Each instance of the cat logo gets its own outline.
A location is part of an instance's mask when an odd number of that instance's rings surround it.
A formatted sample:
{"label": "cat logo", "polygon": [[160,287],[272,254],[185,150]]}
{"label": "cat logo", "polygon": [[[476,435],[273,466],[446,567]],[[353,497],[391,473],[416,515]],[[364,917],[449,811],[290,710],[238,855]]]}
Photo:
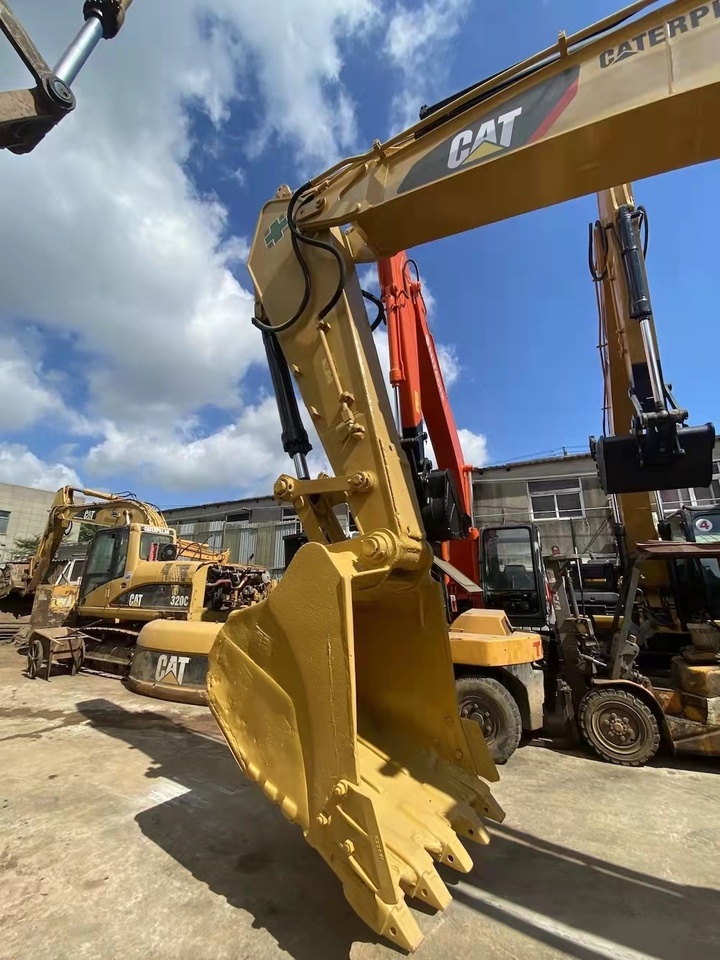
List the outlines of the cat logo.
{"label": "cat logo", "polygon": [[[452,120],[451,127],[453,131],[420,156],[407,172],[397,187],[398,194],[417,189],[453,175],[460,175],[473,167],[492,162],[510,152],[545,137],[574,98],[578,88],[580,66],[574,64],[505,101],[501,106],[489,109],[482,101],[468,109],[467,114]],[[434,123],[431,115],[428,122]]]}
{"label": "cat logo", "polygon": [[451,140],[447,165],[449,170],[455,169],[466,163],[471,163],[512,145],[513,130],[516,119],[521,115],[523,110],[522,105],[496,117],[485,120],[480,124],[477,130],[467,129],[460,132]]}
{"label": "cat logo", "polygon": [[155,680],[159,683],[164,682],[179,685],[183,684],[184,675],[187,664],[190,662],[190,657],[160,654],[159,654],[155,675]]}

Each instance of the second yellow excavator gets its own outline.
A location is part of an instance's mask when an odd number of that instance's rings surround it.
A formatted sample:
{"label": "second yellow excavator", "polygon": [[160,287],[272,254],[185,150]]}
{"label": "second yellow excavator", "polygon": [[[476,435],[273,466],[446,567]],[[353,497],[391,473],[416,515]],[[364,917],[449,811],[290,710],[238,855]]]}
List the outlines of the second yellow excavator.
{"label": "second yellow excavator", "polygon": [[[28,644],[28,674],[33,677],[54,658],[67,660],[74,670],[85,664],[129,674],[127,683],[137,692],[184,702],[204,702],[204,661],[194,656],[194,646],[210,643],[230,611],[265,598],[273,585],[267,569],[227,563],[228,555],[177,537],[157,508],[129,494],[111,494],[68,486],[58,490],[49,512],[48,523],[33,557],[24,565],[14,565],[15,581],[0,584],[2,610],[20,615],[29,610],[29,621],[18,633],[17,640]],[[47,577],[57,551],[73,521],[95,528],[79,583]],[[136,647],[140,638],[155,637],[160,631],[163,640],[151,649]]]}

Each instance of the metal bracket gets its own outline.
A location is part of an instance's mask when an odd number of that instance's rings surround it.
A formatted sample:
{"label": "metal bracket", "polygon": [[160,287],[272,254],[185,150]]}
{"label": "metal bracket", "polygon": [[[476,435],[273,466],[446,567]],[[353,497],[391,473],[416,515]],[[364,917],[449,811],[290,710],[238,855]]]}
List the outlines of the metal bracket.
{"label": "metal bracket", "polygon": [[366,471],[362,471],[354,474],[336,477],[321,475],[315,480],[300,480],[288,475],[282,475],[276,482],[274,488],[274,495],[277,499],[287,501],[295,501],[301,498],[332,495],[341,495],[341,499],[336,502],[346,502],[342,498],[348,494],[369,493],[376,485],[377,479],[373,473]]}
{"label": "metal bracket", "polygon": [[75,107],[75,97],[70,89],[51,69],[5,0],[0,0],[0,29],[37,82],[35,88],[0,92],[0,149],[7,148],[13,153],[22,154],[30,152],[59,121]]}

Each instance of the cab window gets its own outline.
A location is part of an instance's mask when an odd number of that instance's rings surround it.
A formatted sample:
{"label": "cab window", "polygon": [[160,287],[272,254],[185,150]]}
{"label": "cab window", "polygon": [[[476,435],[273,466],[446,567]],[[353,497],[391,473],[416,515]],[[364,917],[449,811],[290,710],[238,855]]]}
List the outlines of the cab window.
{"label": "cab window", "polygon": [[497,527],[483,531],[484,581],[489,606],[493,606],[492,599],[493,595],[498,597],[497,605],[502,607],[504,598],[517,593],[526,594],[525,600],[527,609],[523,608],[523,613],[535,613],[539,611],[540,605],[535,578],[535,571],[533,559],[533,545],[530,530],[526,528],[507,528]]}
{"label": "cab window", "polygon": [[81,589],[81,599],[99,587],[123,576],[126,564],[129,532],[127,528],[100,531],[92,542],[87,558]]}
{"label": "cab window", "polygon": [[[165,544],[173,544],[174,540],[171,534],[167,535],[146,532],[141,534],[140,541],[139,558],[142,560],[149,560],[151,556],[152,547],[155,543],[158,548]],[[158,550],[156,550],[153,554],[156,558]]]}

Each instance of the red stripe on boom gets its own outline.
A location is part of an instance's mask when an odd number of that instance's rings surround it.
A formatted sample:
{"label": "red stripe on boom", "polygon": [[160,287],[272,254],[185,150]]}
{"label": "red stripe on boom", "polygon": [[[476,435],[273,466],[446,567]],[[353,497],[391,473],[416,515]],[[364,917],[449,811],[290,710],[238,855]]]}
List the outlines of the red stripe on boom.
{"label": "red stripe on boom", "polygon": [[564,110],[574,98],[577,92],[579,79],[579,74],[535,132],[529,139],[528,143],[536,141],[545,135]]}

